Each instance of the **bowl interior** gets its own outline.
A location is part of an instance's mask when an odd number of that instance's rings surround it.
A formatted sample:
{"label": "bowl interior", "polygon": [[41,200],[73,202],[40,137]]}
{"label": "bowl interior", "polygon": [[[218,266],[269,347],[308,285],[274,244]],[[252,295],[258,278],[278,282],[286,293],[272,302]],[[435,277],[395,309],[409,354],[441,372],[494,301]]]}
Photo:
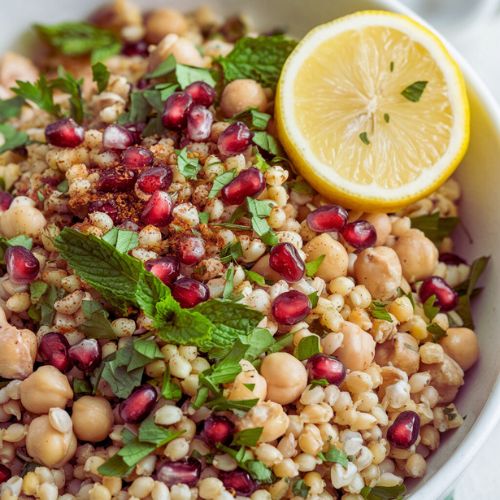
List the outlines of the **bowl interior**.
{"label": "bowl interior", "polygon": [[[471,104],[471,141],[468,153],[456,174],[462,185],[461,221],[471,237],[472,242],[460,227],[457,231],[459,252],[470,261],[481,255],[492,255],[484,281],[485,291],[474,307],[481,352],[481,362],[467,374],[465,387],[461,390],[457,404],[461,414],[468,416],[460,429],[445,436],[439,450],[429,458],[426,478],[411,486],[412,498],[425,500],[438,498],[449,488],[483,441],[498,419],[500,412],[500,389],[496,384],[500,366],[497,361],[497,354],[500,350],[500,336],[496,332],[500,317],[496,298],[500,293],[500,275],[497,271],[500,258],[500,207],[495,187],[500,185],[500,114],[496,105],[468,66],[457,56],[465,72]],[[217,13],[225,15],[244,12],[259,31],[281,28],[299,37],[315,25],[361,9],[381,9],[409,12],[394,0],[338,0],[327,2],[323,0],[255,0],[243,3],[236,0],[184,0],[168,2],[185,11],[202,4],[212,5]],[[33,22],[46,23],[80,19],[102,4],[103,0],[70,1],[50,0],[25,0],[20,4],[12,3],[7,7],[9,23],[4,23],[0,37],[0,53],[11,47],[19,47],[26,38],[21,36]],[[160,0],[137,0],[145,9],[166,4]]]}

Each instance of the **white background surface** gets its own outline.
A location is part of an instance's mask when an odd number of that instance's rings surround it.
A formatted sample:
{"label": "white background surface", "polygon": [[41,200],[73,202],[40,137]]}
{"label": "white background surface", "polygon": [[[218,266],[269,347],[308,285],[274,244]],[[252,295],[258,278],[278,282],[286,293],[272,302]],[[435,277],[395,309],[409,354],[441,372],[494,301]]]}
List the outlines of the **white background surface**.
{"label": "white background surface", "polygon": [[[432,0],[401,0],[415,10],[444,34],[466,58],[485,82],[495,97],[500,103],[500,5],[496,0]],[[500,423],[479,452],[464,472],[455,487],[454,500],[493,500],[500,499]]]}

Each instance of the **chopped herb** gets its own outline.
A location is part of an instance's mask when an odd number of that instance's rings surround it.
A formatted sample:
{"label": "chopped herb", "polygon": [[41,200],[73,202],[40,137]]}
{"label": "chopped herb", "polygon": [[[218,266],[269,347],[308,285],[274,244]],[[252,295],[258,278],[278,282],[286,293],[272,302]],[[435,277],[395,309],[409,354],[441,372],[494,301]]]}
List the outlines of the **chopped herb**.
{"label": "chopped herb", "polygon": [[198,158],[190,158],[188,155],[187,149],[186,147],[181,150],[176,150],[177,156],[177,166],[180,173],[187,179],[195,179],[201,167]]}
{"label": "chopped herb", "polygon": [[222,249],[220,253],[220,260],[224,263],[228,263],[232,261],[236,262],[243,254],[242,246],[239,240],[234,241],[236,242],[231,242],[225,245]]}
{"label": "chopped herb", "polygon": [[401,93],[406,99],[412,102],[417,102],[420,100],[428,82],[426,81],[416,81],[404,89]]}
{"label": "chopped herb", "polygon": [[443,412],[446,417],[448,421],[452,421],[458,417],[458,415],[456,412],[454,407],[444,407],[443,410]]}
{"label": "chopped herb", "polygon": [[217,196],[224,186],[231,182],[237,175],[237,173],[235,169],[222,173],[215,178],[212,186],[208,195],[208,198],[211,199]]}
{"label": "chopped herb", "polygon": [[406,491],[404,484],[400,484],[400,485],[388,487],[389,486],[378,486],[370,487],[366,486],[362,489],[360,493],[364,499],[369,500],[402,500]]}
{"label": "chopped herb", "polygon": [[310,382],[310,386],[313,387],[318,386],[325,387],[331,384],[326,379],[322,378],[323,379],[314,379]]}
{"label": "chopped herb", "polygon": [[83,122],[84,114],[84,105],[82,97],[82,92],[83,78],[76,80],[70,73],[65,71],[63,67],[59,65],[58,70],[58,77],[55,79],[49,82],[52,89],[59,89],[70,96],[69,103],[70,101],[70,116],[79,123]]}
{"label": "chopped herb", "polygon": [[305,263],[305,271],[307,276],[309,277],[313,277],[315,276],[325,257],[325,255],[320,255],[320,256],[313,260]]}
{"label": "chopped herb", "polygon": [[207,224],[209,220],[209,213],[207,212],[199,212],[198,214],[200,223],[203,224]]}
{"label": "chopped herb", "polygon": [[267,329],[261,328],[255,328],[249,336],[241,341],[247,346],[244,358],[250,361],[254,361],[256,359],[262,354],[268,350],[275,342],[272,334]]}
{"label": "chopped herb", "polygon": [[423,231],[426,236],[437,245],[439,245],[443,238],[449,236],[455,228],[459,221],[458,217],[440,217],[439,211],[432,214],[411,218],[411,227]]}
{"label": "chopped herb", "polygon": [[36,194],[39,201],[43,203],[45,199],[45,196],[39,191],[37,191]]}
{"label": "chopped herb", "polygon": [[47,290],[49,285],[46,283],[42,281],[36,280],[30,284],[30,297],[31,301],[33,304],[37,304],[40,300]]}
{"label": "chopped herb", "polygon": [[301,339],[297,347],[296,354],[297,359],[302,360],[300,361],[307,359],[316,354],[321,352],[320,341],[319,337],[316,335],[310,335]]}
{"label": "chopped herb", "polygon": [[447,336],[447,334],[445,330],[435,323],[430,323],[432,324],[427,325],[427,330],[432,336],[432,342],[438,342],[443,338]]}
{"label": "chopped herb", "polygon": [[305,483],[303,479],[298,479],[293,485],[292,489],[292,493],[297,496],[304,498],[307,498],[310,490],[310,487]]}
{"label": "chopped herb", "polygon": [[53,91],[52,87],[48,82],[45,76],[41,75],[39,79],[34,83],[23,81],[16,81],[17,87],[12,89],[15,94],[34,103],[41,109],[52,115],[59,117],[61,113],[59,105],[55,104],[53,98]]}
{"label": "chopped herb", "polygon": [[233,281],[234,277],[234,273],[235,271],[233,266],[231,264],[227,270],[225,276],[225,280],[226,280],[223,291],[223,298],[226,299],[230,299],[233,293],[234,287],[234,283]]}
{"label": "chopped herb", "polygon": [[413,296],[413,294],[411,290],[407,293],[405,293],[403,289],[400,286],[398,289],[398,297],[406,296],[410,301],[412,305],[413,310],[414,312],[416,307],[415,303],[415,300]]}
{"label": "chopped herb", "polygon": [[302,180],[295,180],[291,182],[290,181],[289,186],[291,190],[301,194],[306,194],[310,195],[314,194],[314,189],[306,182]]}
{"label": "chopped herb", "polygon": [[224,445],[220,444],[217,447],[235,459],[239,466],[241,468],[245,470],[256,480],[262,483],[272,483],[273,475],[270,469],[261,462],[257,460],[253,460],[251,454],[246,450],[244,446],[241,446],[239,451]]}
{"label": "chopped herb", "polygon": [[315,292],[310,293],[308,296],[311,306],[312,310],[313,309],[317,306],[319,299],[318,292],[315,291]]}
{"label": "chopped herb", "polygon": [[370,140],[369,140],[367,132],[363,132],[359,134],[360,141],[361,140],[365,145],[369,145],[370,144]]}
{"label": "chopped herb", "polygon": [[342,451],[336,448],[332,448],[325,453],[319,452],[318,457],[324,462],[338,463],[344,467],[348,467],[347,466],[349,462],[347,455]]}
{"label": "chopped herb", "polygon": [[248,197],[246,199],[248,210],[252,216],[261,218],[262,217],[266,217],[270,215],[272,208],[272,202],[268,200],[258,200]]}
{"label": "chopped herb", "polygon": [[248,411],[260,401],[258,399],[240,400],[228,400],[222,396],[217,398],[206,403],[206,406],[214,410],[221,411],[232,410],[244,412]]}
{"label": "chopped herb", "polygon": [[394,65],[395,67],[394,61],[391,61],[390,64],[390,72],[393,72],[394,70]]}
{"label": "chopped herb", "polygon": [[131,250],[137,247],[139,243],[138,233],[133,231],[118,229],[117,227],[113,227],[112,229],[105,234],[101,239],[112,245],[121,253],[127,253]]}
{"label": "chopped herb", "polygon": [[12,150],[24,145],[28,142],[28,136],[25,132],[19,131],[14,127],[9,124],[5,123],[0,125],[0,154],[1,154],[7,151]]}
{"label": "chopped herb", "polygon": [[73,381],[73,390],[75,394],[92,394],[92,386],[87,380],[74,378]]}
{"label": "chopped herb", "polygon": [[87,337],[99,339],[115,339],[117,336],[111,325],[111,323],[108,318],[109,314],[101,305],[100,303],[92,300],[84,300],[82,303],[82,311],[86,319],[79,327],[79,330],[86,334]]}
{"label": "chopped herb", "polygon": [[257,151],[255,154],[255,161],[254,166],[264,173],[265,172],[270,168],[270,166],[266,161],[262,155]]}
{"label": "chopped herb", "polygon": [[247,446],[251,447],[256,446],[259,439],[263,431],[263,427],[255,427],[257,428],[246,429],[236,433],[230,446]]}
{"label": "chopped herb", "polygon": [[275,138],[267,132],[263,131],[255,131],[253,137],[253,143],[260,147],[262,149],[274,155],[279,155],[281,152],[281,148],[279,144]]}
{"label": "chopped herb", "polygon": [[240,230],[244,230],[248,231],[252,229],[251,227],[246,225],[240,224],[236,224],[228,222],[213,222],[215,223],[210,223],[210,225],[218,227],[222,227],[230,229]]}
{"label": "chopped herb", "polygon": [[369,309],[372,316],[373,317],[380,320],[384,320],[390,322],[392,322],[392,318],[388,311],[386,309],[386,304],[382,302],[377,301],[373,301],[371,304]]}
{"label": "chopped herb", "polygon": [[260,286],[265,286],[266,282],[264,277],[258,273],[254,271],[248,270],[244,270],[246,278],[250,281]]}
{"label": "chopped herb", "polygon": [[167,368],[163,377],[161,392],[162,397],[168,400],[172,400],[177,401],[182,398],[182,391],[178,384],[172,381],[168,367]]}
{"label": "chopped herb", "polygon": [[209,389],[206,387],[199,387],[198,391],[194,400],[192,401],[191,406],[196,409],[198,409],[202,407],[205,403],[208,398],[209,393]]}
{"label": "chopped herb", "polygon": [[254,216],[251,220],[253,230],[260,238],[266,245],[272,246],[278,244],[278,238],[275,232],[271,228],[266,220],[258,217]]}
{"label": "chopped herb", "polygon": [[0,99],[0,122],[3,122],[11,118],[19,116],[21,112],[21,109],[25,102],[23,98],[18,96],[12,98],[3,100],[4,99]]}
{"label": "chopped herb", "polygon": [[390,121],[390,115],[388,113],[384,113],[383,118],[384,116],[384,121],[387,123],[391,122]]}
{"label": "chopped herb", "polygon": [[290,333],[283,335],[277,340],[276,340],[274,344],[272,344],[268,350],[268,353],[279,352],[288,347],[293,341],[294,332],[290,332]]}
{"label": "chopped herb", "polygon": [[264,113],[252,108],[235,115],[227,120],[231,122],[240,121],[245,123],[250,129],[255,130],[265,130],[269,122],[271,115],[267,113]]}
{"label": "chopped herb", "polygon": [[181,64],[177,64],[175,69],[176,73],[176,77],[178,82],[182,89],[184,89],[189,85],[194,82],[199,81],[203,81],[215,88],[216,82],[210,70],[203,68],[189,66]]}
{"label": "chopped herb", "polygon": [[167,100],[178,88],[178,85],[175,83],[163,83],[155,86],[155,89],[159,90],[160,92],[161,101],[163,102]]}
{"label": "chopped herb", "polygon": [[69,188],[69,184],[67,180],[68,179],[65,179],[59,183],[56,188],[59,192],[63,193],[63,194],[68,192]]}
{"label": "chopped herb", "polygon": [[439,306],[435,305],[436,303],[437,298],[435,295],[431,295],[424,303],[423,305],[424,313],[431,322],[434,318],[439,312]]}
{"label": "chopped herb", "polygon": [[287,58],[296,45],[296,42],[282,35],[276,35],[272,36],[261,36],[252,38],[248,37],[240,38],[236,43],[232,51],[225,57],[219,59],[224,75],[226,81],[230,81],[248,78],[256,80],[267,87],[275,87],[281,72],[281,70]]}
{"label": "chopped herb", "polygon": [[93,80],[97,85],[98,93],[103,92],[107,87],[109,81],[110,73],[107,67],[101,62],[98,62],[92,65]]}
{"label": "chopped herb", "polygon": [[160,63],[153,71],[146,74],[145,77],[149,79],[162,77],[171,74],[175,69],[177,64],[174,56],[171,53],[168,58]]}
{"label": "chopped herb", "polygon": [[118,123],[123,125],[130,122],[134,122],[142,123],[146,122],[146,121],[151,109],[151,106],[145,97],[144,92],[138,91],[133,91],[130,95],[130,102],[128,107],[128,111],[119,116]]}

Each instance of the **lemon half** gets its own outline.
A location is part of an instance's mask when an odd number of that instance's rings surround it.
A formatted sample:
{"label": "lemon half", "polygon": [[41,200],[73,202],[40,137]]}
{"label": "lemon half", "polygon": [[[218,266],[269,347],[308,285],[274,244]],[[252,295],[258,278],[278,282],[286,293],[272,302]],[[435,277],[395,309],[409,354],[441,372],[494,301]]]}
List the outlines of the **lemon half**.
{"label": "lemon half", "polygon": [[388,210],[406,205],[432,192],[450,176],[466,152],[469,140],[469,107],[464,80],[459,68],[437,36],[428,29],[408,17],[383,11],[362,11],[317,27],[307,34],[291,54],[284,66],[277,89],[275,113],[279,137],[298,170],[320,193],[349,207],[364,210]]}

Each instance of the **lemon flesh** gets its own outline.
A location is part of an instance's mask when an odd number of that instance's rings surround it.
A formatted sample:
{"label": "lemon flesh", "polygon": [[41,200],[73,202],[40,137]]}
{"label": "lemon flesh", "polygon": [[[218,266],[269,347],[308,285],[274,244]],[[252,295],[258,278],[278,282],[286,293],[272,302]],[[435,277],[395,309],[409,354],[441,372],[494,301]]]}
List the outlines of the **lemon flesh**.
{"label": "lemon flesh", "polygon": [[385,12],[366,11],[342,18],[318,27],[308,34],[291,55],[284,67],[277,91],[276,114],[279,136],[300,173],[321,193],[350,207],[367,210],[388,209],[405,205],[432,192],[449,177],[465,153],[469,137],[469,111],[464,81],[458,68],[439,39],[431,32],[407,17]]}

